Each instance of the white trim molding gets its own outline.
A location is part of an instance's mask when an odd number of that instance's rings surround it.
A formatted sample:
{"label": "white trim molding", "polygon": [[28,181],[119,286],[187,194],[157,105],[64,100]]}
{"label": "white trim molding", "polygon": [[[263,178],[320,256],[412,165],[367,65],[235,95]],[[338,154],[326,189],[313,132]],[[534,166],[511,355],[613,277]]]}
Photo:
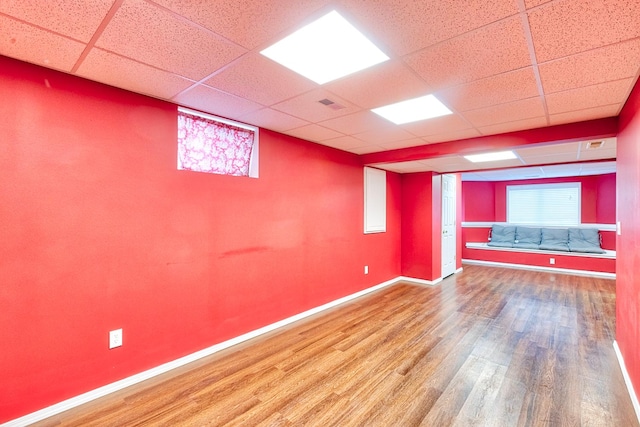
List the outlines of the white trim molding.
{"label": "white trim molding", "polygon": [[598,272],[584,270],[568,269],[553,267],[547,267],[518,264],[479,260],[463,259],[462,262],[466,264],[473,265],[489,266],[505,268],[519,269],[540,271],[547,272],[567,274],[594,277],[608,279],[616,279],[616,273]]}
{"label": "white trim molding", "polygon": [[347,296],[338,299],[258,329],[169,362],[115,382],[98,388],[13,420],[1,425],[5,427],[23,427],[56,415],[73,408],[136,384],[216,353],[220,351],[254,338],[326,310],[345,303],[370,293],[401,282],[433,286],[440,282],[442,277],[431,281],[402,276],[395,278]]}
{"label": "white trim molding", "polygon": [[428,280],[413,278],[404,276],[400,276],[397,278],[399,282],[406,282],[421,285],[434,286],[441,282],[443,280],[442,277],[432,280],[433,281]]}
{"label": "white trim molding", "polygon": [[616,354],[617,359],[621,369],[625,383],[635,411],[635,413],[640,425],[640,403],[636,394],[625,364],[622,354],[616,340],[613,340],[613,347]]}
{"label": "white trim molding", "polygon": [[587,223],[582,223],[578,225],[574,226],[550,226],[546,225],[542,226],[538,226],[530,224],[518,224],[503,222],[462,222],[461,224],[462,228],[491,228],[491,226],[495,224],[505,226],[518,226],[529,227],[552,228],[596,228],[600,231],[616,231],[616,224]]}

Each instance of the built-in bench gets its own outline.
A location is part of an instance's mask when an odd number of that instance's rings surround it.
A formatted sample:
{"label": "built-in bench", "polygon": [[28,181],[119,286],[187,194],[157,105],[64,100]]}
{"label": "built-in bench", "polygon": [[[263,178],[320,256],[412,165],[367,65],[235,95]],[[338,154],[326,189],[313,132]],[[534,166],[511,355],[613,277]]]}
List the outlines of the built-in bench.
{"label": "built-in bench", "polygon": [[493,224],[487,245],[491,247],[536,250],[544,250],[564,252],[572,252],[592,254],[601,254],[605,253],[601,246],[601,238],[598,230],[591,228],[554,228],[519,226],[506,226],[498,224]]}
{"label": "built-in bench", "polygon": [[516,267],[592,274],[604,277],[615,278],[616,251],[612,250],[606,250],[601,247],[599,230],[595,228],[527,227],[493,224],[485,242],[471,241],[466,241],[463,250],[463,262]]}

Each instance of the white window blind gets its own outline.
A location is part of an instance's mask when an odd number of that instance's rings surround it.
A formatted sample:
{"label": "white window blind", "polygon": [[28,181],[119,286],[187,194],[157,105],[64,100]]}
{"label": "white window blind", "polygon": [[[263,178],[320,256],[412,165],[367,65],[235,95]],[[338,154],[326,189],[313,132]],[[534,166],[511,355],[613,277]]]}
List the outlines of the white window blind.
{"label": "white window blind", "polygon": [[579,225],[581,221],[581,183],[560,183],[558,184],[515,185],[507,186],[507,222],[517,224],[564,226]]}

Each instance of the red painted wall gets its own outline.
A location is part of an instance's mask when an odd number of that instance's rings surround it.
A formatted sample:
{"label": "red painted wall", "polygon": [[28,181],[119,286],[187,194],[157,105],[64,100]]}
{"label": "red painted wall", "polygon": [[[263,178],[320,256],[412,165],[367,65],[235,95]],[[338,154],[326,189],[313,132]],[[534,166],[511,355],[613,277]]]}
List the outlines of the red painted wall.
{"label": "red painted wall", "polygon": [[611,174],[601,175],[598,176],[597,186],[596,207],[596,222],[603,224],[615,224],[616,220],[616,173]]}
{"label": "red painted wall", "polygon": [[462,221],[469,222],[491,222],[495,221],[496,214],[495,209],[495,182],[473,181],[466,181],[461,184],[462,200]]}
{"label": "red painted wall", "polygon": [[[269,131],[260,131],[260,179],[238,178],[176,170],[176,109],[175,105],[0,57],[0,183],[0,305],[0,343],[0,423],[26,414],[398,276],[400,272],[400,236],[401,176],[388,172],[387,233],[363,234],[363,172],[359,157]],[[124,346],[108,351],[108,330],[124,329]],[[363,275],[363,265],[369,265],[369,275]]]}
{"label": "red painted wall", "polygon": [[[502,222],[506,221],[507,214],[506,201],[506,187],[510,185],[550,184],[554,183],[575,182],[580,182],[582,187],[581,196],[581,202],[582,206],[581,215],[581,219],[582,223],[596,223],[596,203],[599,184],[599,177],[595,175],[593,176],[588,176],[544,179],[495,182],[495,201],[496,221]],[[615,192],[615,181],[610,189]]]}
{"label": "red painted wall", "polygon": [[617,218],[621,225],[621,235],[617,237],[616,321],[616,339],[619,346],[636,393],[640,393],[640,312],[640,281],[638,277],[640,270],[640,82],[637,82],[619,117],[619,133],[617,141],[617,203],[618,207]]}
{"label": "red painted wall", "polygon": [[402,246],[401,267],[402,275],[425,280],[433,280],[441,277],[441,240],[440,236],[441,224],[441,176],[432,172],[402,174]]}
{"label": "red painted wall", "polygon": [[[612,273],[616,273],[616,260],[614,259],[581,257],[577,256],[569,256],[556,253],[552,254],[489,250],[464,248],[464,257],[465,259],[524,265],[530,266],[549,267],[565,269]],[[550,258],[555,258],[555,265],[550,265]]]}
{"label": "red painted wall", "polygon": [[512,181],[484,182],[466,181],[462,183],[462,204],[463,222],[506,222],[506,186],[513,185],[543,184],[565,182],[580,182],[582,186],[582,223],[614,224],[616,208],[615,198],[616,188],[616,173],[590,176],[547,179]]}

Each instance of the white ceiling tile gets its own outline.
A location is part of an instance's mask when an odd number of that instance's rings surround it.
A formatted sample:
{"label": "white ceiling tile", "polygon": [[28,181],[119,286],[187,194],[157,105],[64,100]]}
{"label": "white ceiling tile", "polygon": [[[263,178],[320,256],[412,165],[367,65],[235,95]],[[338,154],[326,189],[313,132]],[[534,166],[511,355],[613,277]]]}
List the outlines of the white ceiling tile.
{"label": "white ceiling tile", "polygon": [[165,99],[172,98],[194,84],[192,80],[122,57],[94,47],[90,52],[75,74],[80,76],[114,86],[118,86],[130,91]]}
{"label": "white ceiling tile", "polygon": [[71,71],[84,49],[85,45],[72,39],[50,32],[0,14],[0,54],[46,67],[68,72]]}
{"label": "white ceiling tile", "polygon": [[209,79],[205,81],[207,85],[249,100],[268,106],[302,94],[316,88],[316,84],[258,53],[248,53],[232,63],[227,67]]}
{"label": "white ceiling tile", "polygon": [[309,124],[309,122],[269,108],[264,108],[262,109],[256,110],[240,116],[240,120],[253,125],[269,129],[280,132],[283,132],[292,129],[301,127]]}
{"label": "white ceiling tile", "polygon": [[[360,108],[337,96],[322,88],[319,88],[271,106],[274,109],[313,123],[317,123],[345,115],[352,114],[361,110]],[[319,101],[328,100],[334,104],[326,105]]]}
{"label": "white ceiling tile", "polygon": [[285,132],[286,134],[310,141],[318,142],[326,140],[333,139],[340,137],[345,135],[330,129],[314,124],[310,124],[299,128],[292,129]]}
{"label": "white ceiling tile", "polygon": [[143,1],[125,0],[98,39],[95,45],[104,49],[178,75],[197,80],[201,79],[246,53],[245,49],[197,26],[192,25],[160,8]]}
{"label": "white ceiling tile", "polygon": [[177,103],[216,115],[228,118],[238,119],[252,112],[260,110],[264,107],[254,102],[228,94],[219,91],[204,85],[198,85],[180,94],[174,98]]}

